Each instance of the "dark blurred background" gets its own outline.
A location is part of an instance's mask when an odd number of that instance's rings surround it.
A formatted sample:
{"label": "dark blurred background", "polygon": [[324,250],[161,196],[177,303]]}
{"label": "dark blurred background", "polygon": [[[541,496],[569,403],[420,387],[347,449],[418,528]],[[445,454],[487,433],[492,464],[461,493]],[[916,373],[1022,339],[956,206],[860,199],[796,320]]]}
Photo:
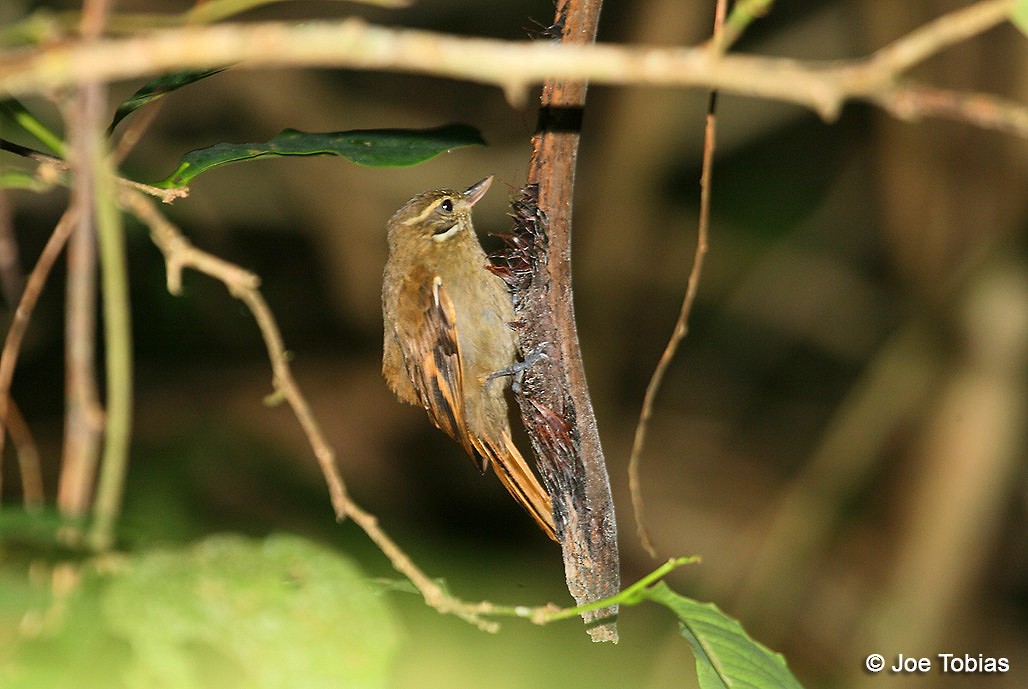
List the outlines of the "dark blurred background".
{"label": "dark blurred background", "polygon": [[[704,562],[671,576],[674,587],[736,615],[753,635],[782,653],[807,686],[1023,687],[1028,681],[1028,492],[1024,462],[1028,335],[1028,148],[1024,140],[947,121],[899,122],[865,105],[848,105],[833,124],[793,106],[727,96],[721,98],[710,251],[690,329],[660,395],[641,471],[649,525],[661,558],[696,553]],[[459,150],[410,169],[364,169],[337,158],[274,159],[226,167],[195,179],[190,196],[165,210],[198,246],[258,273],[294,358],[294,371],[336,450],[351,491],[426,569],[462,596],[523,604],[568,603],[559,555],[491,477],[480,477],[458,447],[429,425],[422,411],[396,402],[381,378],[380,279],[385,257],[384,221],[411,195],[435,187],[464,187],[492,173],[497,183],[475,212],[479,232],[505,232],[508,195],[524,182],[536,112],[511,108],[497,89],[427,77],[368,72],[231,70],[171,95],[122,170],[142,182],[166,177],[186,151],[224,141],[265,141],[286,127],[314,131],[468,123],[480,129],[490,146]],[[323,482],[298,424],[285,407],[264,407],[272,375],[250,314],[210,278],[188,274],[182,298],[165,292],[163,260],[139,225],[131,225],[130,250],[137,372],[135,433],[122,536],[126,547],[182,541],[225,529],[257,534],[290,529],[339,545],[374,575],[391,575],[388,565],[353,525],[335,525]],[[627,458],[645,386],[672,329],[694,254],[705,95],[649,88],[593,88],[590,93],[576,187],[574,269],[579,332],[619,514],[624,581],[629,583],[658,565],[639,547],[626,484]],[[423,609],[413,596],[397,596],[409,635],[395,686],[688,686],[692,660],[670,617],[646,608],[623,612],[621,647],[593,647],[574,623],[540,630],[510,622],[496,638]],[[936,0],[823,0],[779,4],[740,41],[738,51],[828,60],[862,56],[963,2]],[[249,13],[246,20],[360,15],[381,23],[509,39],[533,38],[553,19],[547,1],[473,3],[424,0],[392,12],[329,2],[299,2]],[[13,390],[43,449],[48,495],[55,490],[61,444],[63,276],[57,271],[36,311]],[[1005,25],[929,61],[912,76],[939,85],[994,92],[1028,104],[1028,41]],[[605,6],[601,41],[674,45],[696,44],[710,33],[713,4],[649,0]],[[946,652],[1009,658],[1006,676],[880,676],[863,673],[863,658],[871,652],[917,656]],[[65,192],[9,194],[27,271],[67,201]],[[4,0],[0,22],[11,21],[46,3]],[[124,2],[119,10],[181,11],[186,2]],[[26,102],[58,128],[56,110],[44,100]],[[5,462],[5,500],[17,496],[16,471]],[[112,104],[134,92],[134,83],[113,86]]]}

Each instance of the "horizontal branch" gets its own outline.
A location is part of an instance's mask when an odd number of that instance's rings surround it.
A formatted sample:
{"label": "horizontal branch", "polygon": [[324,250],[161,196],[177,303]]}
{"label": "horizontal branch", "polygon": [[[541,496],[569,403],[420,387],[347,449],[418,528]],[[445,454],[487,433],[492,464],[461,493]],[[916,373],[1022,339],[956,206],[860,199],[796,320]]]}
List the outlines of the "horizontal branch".
{"label": "horizontal branch", "polygon": [[1028,108],[1019,103],[990,94],[944,89],[913,83],[905,83],[870,96],[870,99],[900,120],[915,121],[930,117],[945,118],[969,123],[984,129],[995,130],[1028,139]]}
{"label": "horizontal branch", "polygon": [[724,92],[794,103],[812,109],[826,119],[833,119],[848,99],[878,100],[873,96],[887,91],[900,74],[948,46],[969,39],[1008,19],[1016,0],[985,0],[933,20],[867,58],[846,61],[816,62],[735,54],[721,55],[707,48],[678,48],[604,45],[578,45],[462,37],[419,30],[400,30],[371,25],[357,18],[333,22],[232,24],[159,30],[129,38],[112,38],[93,42],[67,41],[36,50],[0,53],[0,90],[16,95],[47,92],[86,80],[113,81],[145,77],[174,70],[232,63],[239,68],[298,67],[346,68],[419,73],[491,84],[502,88],[513,103],[524,103],[527,88],[548,78],[589,81],[596,84],[714,89]]}

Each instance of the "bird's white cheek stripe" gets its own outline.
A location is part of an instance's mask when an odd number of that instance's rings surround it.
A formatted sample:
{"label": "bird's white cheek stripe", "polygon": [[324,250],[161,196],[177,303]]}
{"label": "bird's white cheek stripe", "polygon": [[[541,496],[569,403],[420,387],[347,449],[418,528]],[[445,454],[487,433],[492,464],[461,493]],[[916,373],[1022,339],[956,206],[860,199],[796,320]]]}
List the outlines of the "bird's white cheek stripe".
{"label": "bird's white cheek stripe", "polygon": [[460,228],[460,224],[458,223],[446,231],[440,234],[436,234],[432,236],[432,240],[436,242],[442,242],[448,239],[453,236],[458,232]]}

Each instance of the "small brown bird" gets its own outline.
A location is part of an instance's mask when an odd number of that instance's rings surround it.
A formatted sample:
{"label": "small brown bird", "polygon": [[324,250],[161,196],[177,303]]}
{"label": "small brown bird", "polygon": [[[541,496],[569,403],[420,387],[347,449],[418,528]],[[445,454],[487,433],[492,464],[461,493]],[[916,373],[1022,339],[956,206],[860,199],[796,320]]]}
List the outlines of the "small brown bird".
{"label": "small brown bird", "polygon": [[505,283],[486,268],[488,261],[472,226],[471,207],[482,198],[493,180],[489,177],[462,192],[448,189],[425,192],[410,199],[388,221],[389,256],[384,273],[383,294],[384,339],[383,376],[401,401],[422,406],[435,426],[447,433],[473,457],[481,457],[480,468],[484,472],[489,464],[511,495],[529,512],[548,535],[556,540],[550,500],[511,438],[505,389],[509,384],[508,377],[491,375],[515,364],[518,351],[517,337],[509,324],[515,318]]}

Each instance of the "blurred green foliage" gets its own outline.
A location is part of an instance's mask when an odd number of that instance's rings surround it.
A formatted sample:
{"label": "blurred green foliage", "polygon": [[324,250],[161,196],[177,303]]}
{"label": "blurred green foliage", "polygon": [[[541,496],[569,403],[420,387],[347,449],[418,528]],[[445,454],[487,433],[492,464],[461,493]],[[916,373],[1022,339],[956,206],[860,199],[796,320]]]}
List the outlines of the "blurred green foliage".
{"label": "blurred green foliage", "polygon": [[8,648],[0,674],[0,684],[9,688],[44,689],[74,686],[84,689],[154,687],[191,689],[244,687],[255,689],[322,687],[385,687],[398,649],[398,628],[394,614],[354,564],[344,556],[294,535],[273,535],[260,541],[233,535],[215,535],[184,549],[157,549],[96,562],[73,592],[37,611],[44,622],[35,634],[23,635]]}

